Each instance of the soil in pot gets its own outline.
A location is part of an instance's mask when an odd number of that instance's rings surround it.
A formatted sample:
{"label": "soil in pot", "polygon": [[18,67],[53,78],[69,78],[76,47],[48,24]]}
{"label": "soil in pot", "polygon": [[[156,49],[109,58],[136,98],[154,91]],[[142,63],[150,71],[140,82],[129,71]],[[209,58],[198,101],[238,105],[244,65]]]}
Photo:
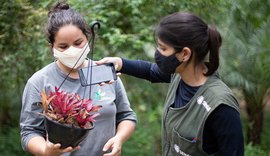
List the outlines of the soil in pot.
{"label": "soil in pot", "polygon": [[65,148],[70,147],[68,146],[74,147],[78,146],[87,136],[90,131],[94,128],[94,123],[90,123],[93,125],[91,127],[87,129],[75,127],[74,126],[62,124],[47,117],[45,117],[45,126],[48,136],[48,140],[53,143],[59,143],[61,144],[61,148]]}

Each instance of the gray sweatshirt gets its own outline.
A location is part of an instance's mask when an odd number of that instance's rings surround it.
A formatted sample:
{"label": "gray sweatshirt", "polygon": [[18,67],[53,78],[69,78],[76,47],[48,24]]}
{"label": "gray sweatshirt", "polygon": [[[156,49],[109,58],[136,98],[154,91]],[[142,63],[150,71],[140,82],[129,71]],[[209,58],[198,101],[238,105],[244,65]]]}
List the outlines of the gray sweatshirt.
{"label": "gray sweatshirt", "polygon": [[[75,152],[66,154],[64,155],[89,156],[102,156],[103,154],[102,149],[106,142],[115,135],[117,125],[124,120],[130,120],[136,122],[136,115],[130,107],[130,104],[127,97],[126,92],[119,77],[117,81],[110,85],[101,86],[97,85],[92,85],[91,98],[94,104],[101,105],[103,106],[99,112],[99,116],[95,118],[95,128],[91,130],[91,131],[85,140],[80,144],[81,148]],[[43,110],[40,104],[41,100],[41,91],[44,90],[48,93],[54,90],[55,86],[59,87],[59,86],[66,76],[54,62],[53,62],[35,73],[28,81],[25,87],[22,99],[22,106],[20,119],[21,137],[22,148],[27,151],[27,145],[30,139],[36,136],[46,137],[46,132],[44,126],[44,116],[38,114],[37,112],[42,113]],[[70,93],[78,93],[83,98],[89,98],[90,87],[82,87],[79,79],[72,79],[69,76],[60,89]]]}

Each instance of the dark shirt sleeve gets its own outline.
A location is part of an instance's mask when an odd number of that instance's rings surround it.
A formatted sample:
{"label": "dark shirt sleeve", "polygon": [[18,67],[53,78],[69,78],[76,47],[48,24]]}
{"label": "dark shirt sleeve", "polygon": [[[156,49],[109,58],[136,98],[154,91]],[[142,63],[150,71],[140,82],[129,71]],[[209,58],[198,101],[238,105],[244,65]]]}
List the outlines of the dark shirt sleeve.
{"label": "dark shirt sleeve", "polygon": [[244,147],[242,130],[240,117],[238,112],[234,109],[226,105],[220,105],[212,112],[206,121],[203,134],[203,149],[207,154],[217,153],[218,156],[243,156],[244,154]]}
{"label": "dark shirt sleeve", "polygon": [[157,65],[155,63],[147,62],[149,61],[137,60],[132,60],[122,59],[123,65],[122,64],[122,68],[120,71],[121,73],[126,74],[139,78],[145,79],[153,83],[169,83],[171,79],[171,74],[168,74],[161,72]]}

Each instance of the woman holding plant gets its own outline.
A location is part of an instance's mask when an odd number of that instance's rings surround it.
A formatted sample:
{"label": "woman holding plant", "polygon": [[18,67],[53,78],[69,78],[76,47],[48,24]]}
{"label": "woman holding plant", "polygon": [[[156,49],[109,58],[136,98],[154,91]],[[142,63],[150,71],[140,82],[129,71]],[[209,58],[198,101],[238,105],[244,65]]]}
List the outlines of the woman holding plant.
{"label": "woman holding plant", "polygon": [[[48,39],[53,51],[56,61],[46,66],[34,74],[28,81],[25,87],[22,100],[22,107],[20,120],[21,136],[21,140],[23,149],[35,155],[44,156],[67,155],[120,156],[122,144],[129,138],[135,129],[136,121],[136,116],[130,106],[123,84],[119,78],[113,84],[104,86],[96,85],[91,86],[92,93],[89,87],[82,87],[79,79],[78,70],[80,68],[88,66],[90,60],[85,59],[89,51],[88,41],[90,34],[82,16],[69,7],[68,3],[60,2],[55,5],[48,14],[48,21],[46,31]],[[47,140],[46,132],[44,126],[44,116],[40,115],[44,113],[41,104],[49,103],[54,100],[46,98],[48,96],[54,98],[53,94],[65,94],[65,96],[72,96],[71,100],[77,97],[91,97],[91,99],[82,100],[82,104],[91,102],[92,106],[101,105],[102,107],[99,111],[99,116],[95,117],[95,126],[83,142],[78,147],[73,147],[61,148],[61,144],[58,143],[54,144]],[[65,84],[61,83],[65,78]],[[57,88],[60,84],[61,89]],[[83,109],[87,110],[88,106]],[[43,108],[47,108],[44,104]],[[50,112],[46,110],[46,113]],[[90,95],[86,94],[93,93]]]}

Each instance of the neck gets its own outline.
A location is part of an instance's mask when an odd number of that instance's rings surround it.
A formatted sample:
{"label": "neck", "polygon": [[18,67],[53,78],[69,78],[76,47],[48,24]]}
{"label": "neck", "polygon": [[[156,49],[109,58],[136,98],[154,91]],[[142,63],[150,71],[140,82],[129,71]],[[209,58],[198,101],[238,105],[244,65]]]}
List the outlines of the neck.
{"label": "neck", "polygon": [[87,65],[87,61],[86,61],[80,66],[76,69],[72,69],[68,67],[67,67],[61,63],[61,62],[57,60],[56,63],[57,65],[66,75],[69,74],[69,77],[76,79],[80,78],[79,77],[78,69],[83,67]]}
{"label": "neck", "polygon": [[205,72],[207,68],[204,65],[196,66],[190,64],[185,66],[184,66],[182,70],[180,69],[178,73],[180,74],[182,80],[187,84],[194,87],[203,85],[206,81],[208,77],[204,75]]}

